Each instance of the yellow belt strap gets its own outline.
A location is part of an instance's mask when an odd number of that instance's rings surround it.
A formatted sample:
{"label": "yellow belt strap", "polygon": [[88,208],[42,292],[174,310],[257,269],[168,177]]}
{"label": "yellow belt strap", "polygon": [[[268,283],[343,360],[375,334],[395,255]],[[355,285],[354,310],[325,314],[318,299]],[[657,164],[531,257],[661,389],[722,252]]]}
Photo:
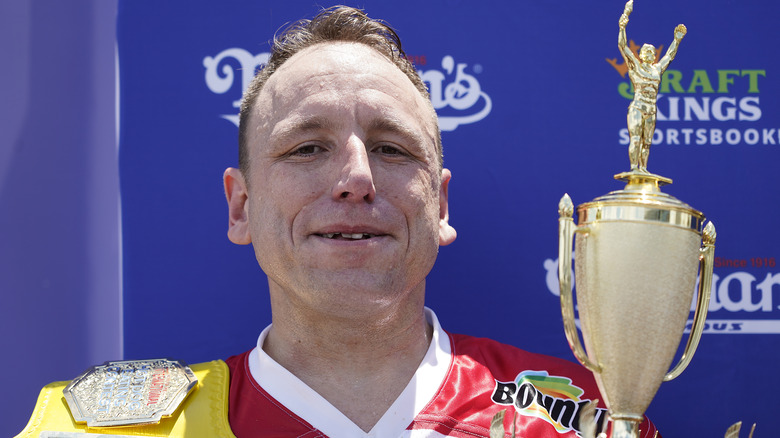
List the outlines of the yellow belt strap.
{"label": "yellow belt strap", "polygon": [[228,420],[229,371],[225,362],[218,360],[189,366],[199,380],[197,386],[172,416],[164,418],[157,424],[111,427],[87,427],[86,423],[77,423],[73,421],[62,391],[69,382],[55,382],[45,386],[41,391],[32,415],[26,427],[16,438],[96,438],[103,435],[185,438],[235,438],[230,428]]}

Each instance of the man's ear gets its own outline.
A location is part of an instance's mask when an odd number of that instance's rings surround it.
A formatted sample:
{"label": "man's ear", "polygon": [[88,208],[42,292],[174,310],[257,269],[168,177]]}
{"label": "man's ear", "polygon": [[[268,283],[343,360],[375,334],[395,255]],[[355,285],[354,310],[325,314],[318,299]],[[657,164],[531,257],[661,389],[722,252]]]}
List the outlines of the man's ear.
{"label": "man's ear", "polygon": [[228,205],[229,219],[228,237],[231,242],[244,245],[251,243],[251,237],[248,224],[249,218],[249,209],[248,194],[246,182],[242,173],[239,169],[231,168],[227,168],[223,175],[223,182]]}
{"label": "man's ear", "polygon": [[451,179],[451,172],[447,169],[442,169],[440,193],[439,192],[440,200],[439,242],[440,246],[444,246],[453,242],[457,236],[456,230],[449,224],[448,201],[448,186]]}

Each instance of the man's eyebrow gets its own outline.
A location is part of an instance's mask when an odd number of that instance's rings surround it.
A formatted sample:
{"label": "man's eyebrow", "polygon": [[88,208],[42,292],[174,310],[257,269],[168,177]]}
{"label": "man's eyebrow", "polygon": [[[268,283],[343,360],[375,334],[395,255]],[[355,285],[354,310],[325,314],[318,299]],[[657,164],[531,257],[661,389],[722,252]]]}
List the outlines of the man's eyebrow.
{"label": "man's eyebrow", "polygon": [[302,117],[282,126],[278,130],[274,128],[273,136],[281,140],[303,133],[325,129],[326,130],[334,130],[336,127],[332,121],[326,118],[318,116],[314,116],[312,117]]}
{"label": "man's eyebrow", "polygon": [[[299,118],[274,129],[273,136],[278,140],[284,142],[286,139],[310,132],[322,130],[334,131],[338,129],[337,123],[327,117],[317,116]],[[425,136],[421,133],[411,128],[406,124],[392,117],[379,117],[371,120],[367,127],[368,133],[373,132],[388,132],[399,136],[415,144],[421,145],[425,143]]]}
{"label": "man's eyebrow", "polygon": [[424,144],[424,136],[419,132],[409,127],[405,124],[395,119],[382,117],[374,119],[369,123],[368,130],[369,132],[373,131],[388,132],[396,134],[405,138],[417,144]]}

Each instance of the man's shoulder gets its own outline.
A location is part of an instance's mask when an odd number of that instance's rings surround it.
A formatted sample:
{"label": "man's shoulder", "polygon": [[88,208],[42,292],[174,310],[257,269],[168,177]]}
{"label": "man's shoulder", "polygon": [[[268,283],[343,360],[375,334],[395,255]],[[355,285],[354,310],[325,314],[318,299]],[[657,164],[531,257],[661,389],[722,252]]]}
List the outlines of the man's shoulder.
{"label": "man's shoulder", "polygon": [[230,373],[230,402],[232,406],[237,402],[236,398],[239,393],[244,393],[248,386],[257,388],[255,390],[260,390],[259,385],[256,384],[251,374],[249,362],[249,358],[253,350],[251,349],[247,351],[228,357],[225,361]]}
{"label": "man's shoulder", "polygon": [[520,370],[545,370],[551,373],[563,374],[589,383],[594,383],[592,373],[581,365],[558,357],[532,352],[488,338],[457,334],[450,334],[455,360],[469,360],[478,362],[490,370],[497,379],[504,378],[514,378]]}
{"label": "man's shoulder", "polygon": [[296,414],[266,391],[255,379],[250,368],[250,359],[254,348],[243,353],[231,356],[225,360],[230,372],[229,419],[233,431],[236,436],[301,436],[316,432],[315,428]]}
{"label": "man's shoulder", "polygon": [[251,349],[242,353],[231,356],[224,360],[230,370],[231,374],[236,370],[240,368],[242,369],[246,368],[248,356],[250,355],[253,350]]}

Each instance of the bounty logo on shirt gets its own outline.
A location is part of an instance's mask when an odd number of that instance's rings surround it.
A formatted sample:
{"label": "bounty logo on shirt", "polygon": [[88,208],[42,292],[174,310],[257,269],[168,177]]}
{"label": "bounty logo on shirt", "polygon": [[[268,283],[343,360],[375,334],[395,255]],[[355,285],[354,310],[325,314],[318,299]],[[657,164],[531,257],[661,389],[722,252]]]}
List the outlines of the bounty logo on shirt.
{"label": "bounty logo on shirt", "polygon": [[[535,417],[544,420],[553,426],[560,434],[573,430],[580,436],[579,421],[579,412],[590,400],[581,398],[584,391],[580,388],[572,384],[571,379],[567,377],[551,376],[545,371],[534,371],[528,370],[520,373],[513,382],[504,382],[496,381],[496,387],[492,396],[492,401],[497,404],[504,405],[513,405],[520,415]],[[606,417],[606,409],[596,408],[596,414],[597,430],[601,430]]]}

